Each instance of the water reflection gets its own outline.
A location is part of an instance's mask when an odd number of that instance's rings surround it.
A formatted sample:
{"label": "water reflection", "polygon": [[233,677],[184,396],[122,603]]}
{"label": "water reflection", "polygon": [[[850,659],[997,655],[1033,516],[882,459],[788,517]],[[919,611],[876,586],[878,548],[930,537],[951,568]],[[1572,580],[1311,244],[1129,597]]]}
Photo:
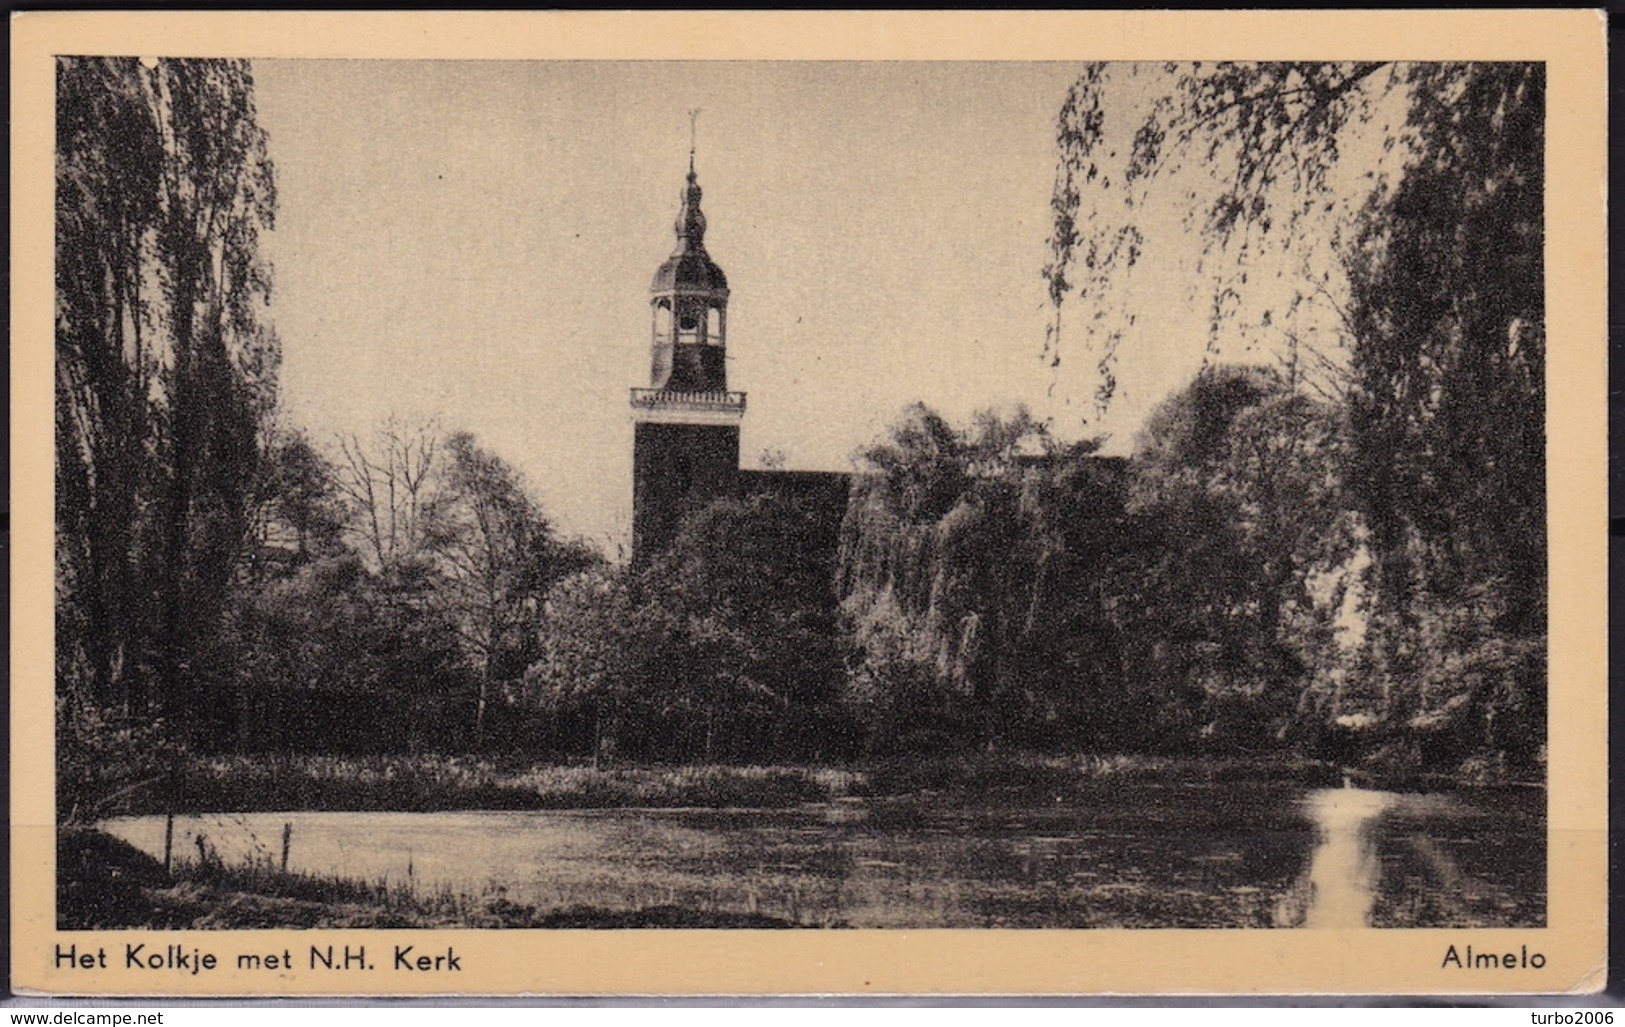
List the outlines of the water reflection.
{"label": "water reflection", "polygon": [[1311,928],[1356,928],[1368,926],[1376,898],[1381,869],[1374,840],[1374,819],[1392,806],[1395,796],[1390,793],[1351,788],[1314,791],[1304,800],[1317,830],[1317,845],[1313,853],[1308,876],[1312,897],[1302,925]]}

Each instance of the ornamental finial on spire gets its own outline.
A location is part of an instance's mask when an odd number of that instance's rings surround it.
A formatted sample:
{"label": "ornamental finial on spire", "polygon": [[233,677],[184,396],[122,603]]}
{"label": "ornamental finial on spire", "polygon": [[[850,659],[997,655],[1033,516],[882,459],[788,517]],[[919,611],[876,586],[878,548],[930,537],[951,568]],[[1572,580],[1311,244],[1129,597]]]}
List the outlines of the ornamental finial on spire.
{"label": "ornamental finial on spire", "polygon": [[688,177],[691,181],[696,177],[695,162],[697,131],[697,120],[702,108],[692,108],[688,111],[691,125],[690,156]]}
{"label": "ornamental finial on spire", "polygon": [[705,219],[700,207],[702,193],[697,181],[695,166],[697,119],[701,112],[700,108],[691,108],[689,112],[691,127],[691,141],[689,167],[681,207],[675,227],[679,243],[679,251],[696,250],[703,252],[703,240],[705,228]]}

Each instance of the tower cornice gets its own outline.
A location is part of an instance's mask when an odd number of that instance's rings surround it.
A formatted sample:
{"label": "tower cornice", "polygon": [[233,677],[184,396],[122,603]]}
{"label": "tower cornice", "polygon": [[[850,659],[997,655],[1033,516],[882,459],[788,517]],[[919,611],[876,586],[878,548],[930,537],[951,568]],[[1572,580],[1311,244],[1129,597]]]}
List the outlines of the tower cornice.
{"label": "tower cornice", "polygon": [[737,391],[686,391],[663,389],[631,388],[629,397],[634,421],[648,423],[667,423],[735,425],[741,423],[746,407],[746,393]]}

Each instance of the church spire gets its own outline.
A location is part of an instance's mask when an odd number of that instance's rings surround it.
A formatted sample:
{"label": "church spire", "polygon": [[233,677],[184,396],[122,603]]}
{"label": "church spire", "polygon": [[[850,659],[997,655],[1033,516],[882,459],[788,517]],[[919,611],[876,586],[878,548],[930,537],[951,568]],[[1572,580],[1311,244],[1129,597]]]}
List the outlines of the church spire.
{"label": "church spire", "polygon": [[[688,171],[675,226],[677,245],[671,256],[658,268],[651,283],[650,300],[654,314],[650,388],[670,392],[726,394],[726,321],[729,293],[726,276],[705,250],[706,217],[701,209],[702,192],[695,171],[696,149],[692,135]],[[699,110],[690,110],[692,134]]]}
{"label": "church spire", "polygon": [[686,185],[675,227],[678,240],[678,253],[703,253],[706,221],[700,206],[702,192],[697,182],[696,157],[697,118],[701,110],[696,108],[689,111],[691,126],[691,142]]}

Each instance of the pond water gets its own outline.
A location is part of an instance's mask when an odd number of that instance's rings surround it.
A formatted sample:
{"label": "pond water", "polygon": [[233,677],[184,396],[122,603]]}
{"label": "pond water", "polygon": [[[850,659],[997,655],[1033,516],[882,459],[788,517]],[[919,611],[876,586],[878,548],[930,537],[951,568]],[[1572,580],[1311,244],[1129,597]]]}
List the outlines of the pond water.
{"label": "pond water", "polygon": [[[786,809],[639,809],[503,812],[308,812],[204,815],[176,818],[174,849],[178,859],[208,852],[227,862],[278,862],[284,824],[290,824],[289,871],[408,885],[426,896],[449,892],[502,899],[544,910],[590,907],[614,911],[673,905],[712,912],[757,913],[818,926],[938,928],[942,927],[1539,926],[1545,916],[1544,793],[1537,789],[1425,795],[1258,784],[1151,784],[1112,781],[1050,803],[940,798],[850,799]],[[134,817],[107,822],[109,832],[161,859],[164,818]]]}

